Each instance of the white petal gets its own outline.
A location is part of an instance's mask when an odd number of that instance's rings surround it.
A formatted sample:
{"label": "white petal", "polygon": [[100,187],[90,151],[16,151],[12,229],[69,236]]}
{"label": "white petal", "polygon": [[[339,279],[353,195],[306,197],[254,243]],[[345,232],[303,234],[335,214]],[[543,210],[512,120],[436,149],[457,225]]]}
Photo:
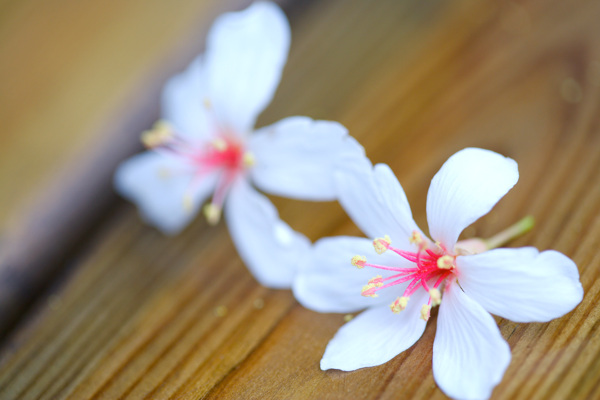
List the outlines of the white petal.
{"label": "white petal", "polygon": [[333,369],[348,371],[380,365],[390,360],[413,345],[421,336],[427,323],[419,317],[422,305],[427,302],[428,297],[423,290],[419,290],[410,300],[406,309],[398,314],[394,314],[388,306],[380,306],[368,309],[343,326],[329,343],[320,364],[322,370]]}
{"label": "white petal", "polygon": [[502,337],[494,320],[483,308],[463,292],[458,285],[453,284],[444,293],[438,316],[437,330],[433,348],[433,367],[434,379],[442,391],[450,397],[460,399],[486,399],[490,397],[493,389],[501,380],[504,373],[510,362],[511,355],[509,346]]}
{"label": "white petal", "polygon": [[207,98],[208,85],[208,78],[202,56],[200,56],[191,63],[184,72],[171,78],[165,86],[162,96],[162,117],[172,125],[178,135],[192,139],[200,139],[210,137],[216,133],[210,116],[204,100]]}
{"label": "white petal", "polygon": [[576,264],[570,259],[557,251],[545,251],[541,253],[533,247],[515,249],[498,249],[475,255],[457,257],[457,265],[460,285],[468,295],[484,307],[489,312],[517,322],[545,322],[563,315],[570,311],[582,300],[583,292]]}
{"label": "white petal", "polygon": [[327,121],[314,121],[307,117],[291,117],[257,131],[249,140],[249,149],[255,155],[256,163],[252,170],[253,181],[260,189],[272,194],[306,200],[334,200],[336,194],[333,179],[334,170],[343,157],[362,157],[365,151],[354,139],[347,134],[347,129],[337,122]]}
{"label": "white petal", "polygon": [[351,265],[351,258],[356,255],[366,256],[369,263],[393,267],[410,267],[414,265],[391,251],[386,252],[380,255],[376,254],[370,239],[347,237],[333,237],[321,239],[315,243],[313,247],[301,264],[293,285],[294,295],[303,306],[319,312],[354,312],[365,308],[383,304],[388,306],[398,297],[402,295],[408,283],[399,284],[379,291],[376,298],[362,296],[361,291],[371,278],[379,274],[384,278],[393,275],[394,271],[386,271],[369,267],[359,269]]}
{"label": "white petal", "polygon": [[453,248],[462,230],[490,211],[497,202],[515,185],[518,179],[518,170],[517,163],[513,160],[488,150],[473,148],[467,148],[456,153],[448,159],[432,180],[427,199],[427,215],[431,237],[445,245],[449,249]]}
{"label": "white petal", "polygon": [[276,209],[268,199],[254,189],[244,180],[239,180],[231,190],[226,203],[226,218],[231,236],[243,261],[259,282],[264,286],[276,288],[289,288],[297,270],[298,262],[304,257],[310,246],[310,242],[306,237],[290,228],[287,224],[280,220]]}
{"label": "white petal", "polygon": [[[195,216],[200,205],[213,189],[216,181],[216,175],[208,175],[205,179],[195,180],[192,184],[193,176],[188,170],[186,166],[177,159],[149,151],[132,157],[119,165],[114,177],[114,184],[117,191],[123,196],[136,203],[144,220],[158,228],[166,234],[175,234],[182,230]],[[184,198],[186,194],[191,195],[191,208],[184,206]]]}
{"label": "white petal", "polygon": [[359,228],[370,238],[381,237],[387,234],[391,237],[393,246],[404,249],[410,249],[409,238],[414,230],[420,231],[413,218],[405,193],[390,168],[384,164],[378,164],[373,168],[369,160],[365,157],[348,159],[344,166],[339,168],[335,175],[336,190],[338,191],[338,198],[342,206]]}
{"label": "white petal", "polygon": [[247,133],[254,125],[255,119],[271,100],[277,85],[286,60],[290,41],[290,29],[284,13],[274,3],[258,2],[239,12],[232,12],[221,15],[215,22],[209,33],[207,40],[206,65],[209,78],[209,100],[213,107],[217,117],[225,129],[232,129],[239,134]]}

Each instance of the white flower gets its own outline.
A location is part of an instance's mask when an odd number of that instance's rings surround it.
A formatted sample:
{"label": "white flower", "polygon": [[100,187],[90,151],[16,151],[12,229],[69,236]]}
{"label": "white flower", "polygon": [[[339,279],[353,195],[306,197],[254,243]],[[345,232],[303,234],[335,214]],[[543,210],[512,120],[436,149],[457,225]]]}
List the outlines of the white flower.
{"label": "white flower", "polygon": [[314,121],[305,117],[291,117],[252,133],[255,120],[272,98],[286,60],[290,39],[289,25],[282,11],[274,3],[259,2],[240,12],[227,13],[217,19],[208,34],[206,52],[195,60],[186,71],[168,81],[163,94],[163,120],[142,136],[142,140],[151,150],[131,158],[120,165],[115,176],[116,190],[137,204],[144,219],[168,234],[178,233],[192,220],[212,192],[212,198],[203,210],[210,223],[218,222],[223,207],[232,238],[243,260],[261,283],[271,287],[289,287],[295,270],[293,264],[310,245],[308,239],[280,220],[276,209],[268,199],[253,188],[250,183],[267,193],[306,200],[335,200],[333,170],[340,156],[364,155],[362,147],[348,135],[346,129],[336,122]]}
{"label": "white flower", "polygon": [[[297,298],[304,306],[322,312],[351,312],[370,307],[341,328],[327,346],[320,367],[325,370],[333,368],[348,371],[382,364],[413,345],[423,332],[432,306],[440,304],[436,336],[433,348],[433,374],[440,388],[450,397],[465,399],[487,399],[501,379],[510,361],[510,350],[490,313],[518,322],[545,322],[569,312],[581,301],[583,294],[576,265],[564,255],[555,251],[540,252],[534,248],[498,249],[472,254],[474,241],[456,242],[461,231],[490,210],[518,180],[517,165],[513,160],[487,150],[469,148],[458,152],[450,158],[432,180],[427,199],[427,215],[433,243],[421,232],[413,220],[406,196],[389,167],[381,164],[374,167],[365,159],[350,165],[347,170],[340,170],[337,182],[340,201],[355,223],[370,237],[380,237],[372,242],[367,239],[346,237],[326,238],[317,242],[311,255],[296,277],[293,289]],[[349,259],[359,270],[349,266]],[[373,278],[375,268],[380,275]]]}

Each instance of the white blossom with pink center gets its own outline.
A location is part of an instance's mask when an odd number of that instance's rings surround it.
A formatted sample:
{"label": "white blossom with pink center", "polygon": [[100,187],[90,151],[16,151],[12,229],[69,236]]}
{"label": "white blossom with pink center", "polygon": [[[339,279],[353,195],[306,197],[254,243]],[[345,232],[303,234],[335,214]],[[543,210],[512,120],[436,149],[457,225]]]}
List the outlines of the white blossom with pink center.
{"label": "white blossom with pink center", "polygon": [[210,224],[218,223],[223,210],[233,240],[244,262],[263,285],[271,287],[290,287],[295,270],[295,263],[310,245],[308,239],[281,221],[273,204],[253,187],[270,194],[299,199],[321,201],[336,200],[333,172],[340,158],[364,156],[363,150],[342,125],[329,121],[315,121],[306,117],[291,117],[255,131],[253,127],[258,116],[272,99],[286,60],[290,42],[290,27],[284,14],[274,3],[256,2],[244,11],[223,14],[216,20],[207,37],[206,52],[193,61],[186,71],[170,80],[162,93],[163,119],[141,137],[150,150],[131,158],[120,165],[115,175],[115,184],[117,191],[137,204],[143,218],[167,234],[178,234],[202,209]]}
{"label": "white blossom with pink center", "polygon": [[352,312],[368,308],[342,327],[328,345],[321,361],[321,368],[349,371],[383,364],[413,345],[423,333],[432,307],[439,305],[436,336],[433,347],[433,373],[438,386],[450,397],[464,399],[484,399],[490,397],[493,389],[501,380],[511,358],[510,350],[490,313],[518,322],[545,322],[569,312],[582,300],[583,292],[576,264],[558,251],[539,251],[533,247],[489,249],[531,226],[531,219],[526,219],[489,241],[474,239],[456,242],[462,230],[487,213],[518,182],[517,162],[487,150],[467,148],[449,158],[432,180],[427,199],[427,216],[432,240],[428,239],[415,223],[404,191],[388,166],[380,164],[373,167],[366,158],[349,161],[337,174],[336,184],[341,204],[361,230],[375,240],[349,237],[333,237],[319,240],[300,269],[293,286],[295,296],[306,307],[322,312]]}

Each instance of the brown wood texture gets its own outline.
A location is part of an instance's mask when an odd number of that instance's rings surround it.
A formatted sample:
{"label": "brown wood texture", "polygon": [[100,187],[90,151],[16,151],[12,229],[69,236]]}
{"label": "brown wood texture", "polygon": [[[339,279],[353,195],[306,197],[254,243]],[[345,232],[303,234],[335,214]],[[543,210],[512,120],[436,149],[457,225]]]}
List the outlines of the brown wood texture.
{"label": "brown wood texture", "polygon": [[[6,127],[0,138],[0,290],[0,335],[6,333],[67,259],[73,247],[84,242],[86,233],[93,231],[95,223],[115,198],[109,189],[115,164],[141,147],[132,133],[142,131],[157,117],[161,86],[174,69],[183,67],[202,44],[202,39],[212,19],[222,11],[249,3],[242,0],[218,2],[179,1],[176,7],[166,2],[109,1],[82,6],[81,2],[65,0],[48,2],[26,1],[6,1],[0,11],[0,117]],[[169,30],[157,29],[163,25],[171,26]]]}
{"label": "brown wood texture", "polygon": [[[501,332],[512,348],[512,363],[492,397],[499,399],[600,399],[599,281],[600,207],[600,3],[595,1],[449,2],[335,0],[291,3],[287,7],[293,33],[290,57],[274,102],[260,118],[260,126],[294,114],[341,121],[364,146],[372,161],[389,163],[405,188],[417,223],[425,228],[425,198],[430,179],[449,155],[466,146],[489,148],[517,160],[521,174],[519,183],[491,213],[466,230],[465,236],[489,236],[529,213],[538,221],[534,230],[510,245],[557,249],[576,261],[585,293],[583,303],[564,317],[545,324],[519,324],[497,318]],[[432,378],[431,354],[436,318],[432,317],[422,338],[411,348],[382,366],[351,372],[321,371],[318,364],[327,343],[344,321],[344,315],[315,313],[298,306],[290,291],[265,289],[256,283],[237,256],[223,223],[212,228],[200,217],[178,237],[167,238],[141,222],[132,204],[108,202],[99,219],[90,219],[86,238],[64,258],[69,270],[58,277],[0,347],[0,398],[149,399],[252,399],[445,398]],[[194,21],[206,27],[218,8],[214,3],[176,2],[101,2],[60,1],[70,12],[65,18],[79,21],[71,28],[55,22],[51,5],[42,13],[39,0],[11,1],[0,2],[0,44],[19,52],[18,44],[6,45],[22,18],[29,18],[39,37],[71,38],[76,27],[91,32],[62,53],[45,49],[54,73],[39,79],[37,59],[14,80],[4,74],[19,71],[17,61],[6,62],[2,50],[1,78],[16,96],[0,98],[10,128],[0,138],[0,202],[4,218],[53,174],[64,158],[81,150],[109,169],[117,148],[101,144],[108,139],[90,125],[106,126],[108,117],[120,116],[115,123],[131,129],[154,118],[157,110],[150,105],[138,109],[114,99],[145,102],[152,91],[139,86],[155,73],[154,93],[167,72],[176,72],[177,64],[164,59],[170,48],[203,31]],[[336,203],[305,203],[275,198],[283,219],[312,239],[330,235],[360,233]],[[84,104],[69,92],[83,90],[104,93],[99,100]],[[202,47],[201,36],[179,50],[189,58]],[[137,32],[131,47],[121,46],[118,39],[131,30]],[[59,136],[37,137],[50,120]],[[97,179],[95,193],[111,193],[107,180]],[[104,81],[93,83],[93,72],[113,68]],[[88,41],[96,45],[85,57],[71,54],[86,50]],[[140,115],[127,125],[127,107]],[[114,66],[114,58],[124,57],[127,67]],[[42,92],[56,97],[29,101]],[[137,56],[128,53],[140,46],[146,48]],[[69,105],[80,107],[81,114],[70,112]],[[126,111],[106,111],[120,104]]]}

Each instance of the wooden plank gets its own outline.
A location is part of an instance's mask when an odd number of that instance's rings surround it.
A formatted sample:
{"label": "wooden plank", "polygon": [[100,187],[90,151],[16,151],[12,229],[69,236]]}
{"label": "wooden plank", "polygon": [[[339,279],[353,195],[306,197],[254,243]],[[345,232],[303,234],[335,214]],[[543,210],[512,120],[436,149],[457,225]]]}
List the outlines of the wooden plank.
{"label": "wooden plank", "polygon": [[[581,305],[569,315],[547,324],[518,324],[497,318],[502,334],[512,347],[513,361],[493,397],[510,399],[599,398],[600,344],[597,338],[600,259],[597,252],[600,242],[600,144],[598,108],[600,100],[599,3],[591,1],[569,3],[542,1],[494,3],[463,0],[451,3],[340,0],[296,6],[292,15],[293,46],[275,102],[260,119],[259,126],[296,113],[341,121],[363,145],[374,162],[388,162],[405,188],[418,224],[425,228],[425,198],[430,179],[448,156],[467,145],[492,149],[518,160],[521,176],[519,184],[488,215],[469,229],[468,235],[488,236],[527,214],[536,216],[537,228],[511,245],[558,249],[577,261],[586,295]],[[122,204],[108,212],[72,262],[76,268],[4,346],[0,371],[0,397],[58,398],[444,398],[431,376],[431,349],[435,331],[435,315],[417,344],[385,365],[352,372],[322,371],[317,367],[327,342],[344,322],[342,315],[314,313],[297,305],[289,291],[268,290],[255,283],[237,256],[223,224],[211,229],[200,217],[179,237],[165,238],[139,221],[133,206]],[[338,205],[274,199],[284,220],[313,239],[327,235],[360,234]]]}
{"label": "wooden plank", "polygon": [[[115,198],[110,187],[114,168],[121,160],[139,149],[138,135],[157,118],[160,92],[163,82],[175,71],[182,68],[203,46],[202,37],[214,17],[224,10],[246,5],[248,1],[206,2],[180,1],[175,8],[170,2],[113,1],[84,3],[68,0],[61,0],[50,3],[33,0],[5,3],[0,26],[0,61],[0,119],[5,124],[0,140],[0,304],[0,337],[7,330],[62,265],[70,249],[77,245]],[[167,25],[172,29],[156,29]]]}

